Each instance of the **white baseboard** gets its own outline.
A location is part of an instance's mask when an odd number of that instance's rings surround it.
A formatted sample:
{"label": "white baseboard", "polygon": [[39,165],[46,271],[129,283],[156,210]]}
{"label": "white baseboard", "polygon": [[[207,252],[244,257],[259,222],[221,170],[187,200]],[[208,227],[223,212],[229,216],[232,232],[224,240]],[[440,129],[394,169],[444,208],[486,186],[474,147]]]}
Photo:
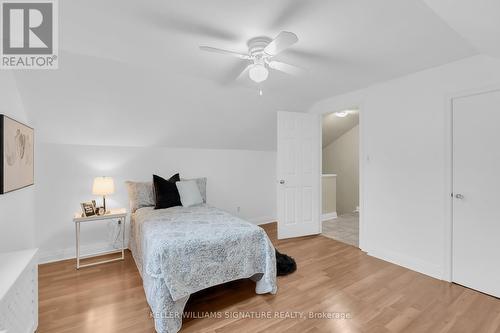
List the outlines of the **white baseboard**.
{"label": "white baseboard", "polygon": [[[76,258],[76,251],[75,246],[71,248],[62,249],[56,250],[42,250],[41,248],[38,257],[38,263],[42,264]],[[80,249],[81,256],[84,256],[88,254],[94,254],[103,253],[115,250],[117,250],[117,248],[111,244],[107,243],[94,243],[96,244],[82,245]],[[126,247],[128,243],[126,240]]]}
{"label": "white baseboard", "polygon": [[324,221],[337,218],[338,216],[337,217],[337,212],[330,212],[332,213],[328,213],[322,214],[321,219],[321,221]]}
{"label": "white baseboard", "polygon": [[272,216],[263,216],[259,217],[246,219],[248,221],[254,224],[259,225],[265,224],[272,223],[277,221],[276,217]]}
{"label": "white baseboard", "polygon": [[443,281],[443,269],[438,265],[427,262],[420,259],[411,257],[390,251],[382,249],[372,250],[367,251],[367,254],[374,257],[409,269],[432,277]]}

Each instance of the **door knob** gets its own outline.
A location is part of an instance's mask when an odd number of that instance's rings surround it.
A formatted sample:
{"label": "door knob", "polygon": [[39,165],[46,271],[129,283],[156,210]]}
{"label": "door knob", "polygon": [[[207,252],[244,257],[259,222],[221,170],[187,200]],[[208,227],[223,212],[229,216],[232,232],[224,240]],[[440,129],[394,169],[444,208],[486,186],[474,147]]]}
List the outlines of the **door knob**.
{"label": "door knob", "polygon": [[461,199],[459,200],[464,199],[464,196],[461,194],[457,193],[455,196],[456,199]]}
{"label": "door knob", "polygon": [[284,180],[280,180],[279,183],[281,184],[285,184],[285,181]]}

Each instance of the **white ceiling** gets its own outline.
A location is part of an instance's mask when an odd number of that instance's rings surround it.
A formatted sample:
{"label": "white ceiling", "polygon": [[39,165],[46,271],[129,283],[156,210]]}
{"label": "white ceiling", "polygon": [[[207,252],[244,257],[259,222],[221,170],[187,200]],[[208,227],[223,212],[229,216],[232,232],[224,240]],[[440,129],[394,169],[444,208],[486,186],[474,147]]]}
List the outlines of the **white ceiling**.
{"label": "white ceiling", "polygon": [[[317,101],[330,96],[365,87],[371,84],[477,54],[476,50],[422,1],[408,0],[309,0],[249,1],[237,0],[131,1],[92,0],[82,1],[60,1],[60,69],[53,71],[18,71],[15,75],[22,99],[41,140],[59,143],[249,149],[275,150],[275,111],[283,110],[304,112]],[[276,59],[306,68],[308,72],[299,78],[272,71],[269,78],[262,86],[264,95],[260,98],[257,85],[247,80],[238,83],[232,80],[242,68],[241,60],[200,51],[198,45],[207,45],[244,52],[248,38],[260,35],[276,36],[283,29],[298,34],[299,42]]]}
{"label": "white ceiling", "polygon": [[329,113],[324,115],[322,121],[322,147],[324,148],[336,140],[354,127],[359,124],[359,110],[349,110],[347,116],[343,117],[339,117],[334,114],[336,113]]}
{"label": "white ceiling", "polygon": [[471,43],[476,49],[483,53],[493,56],[500,56],[500,0],[425,0],[426,3],[445,21],[455,30]]}

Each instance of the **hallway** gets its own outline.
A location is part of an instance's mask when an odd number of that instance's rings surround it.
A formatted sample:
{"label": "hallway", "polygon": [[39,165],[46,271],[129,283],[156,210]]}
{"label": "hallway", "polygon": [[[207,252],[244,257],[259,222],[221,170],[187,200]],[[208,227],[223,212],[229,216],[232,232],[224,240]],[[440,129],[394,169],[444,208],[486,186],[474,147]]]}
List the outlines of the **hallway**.
{"label": "hallway", "polygon": [[322,222],[323,226],[323,230],[322,235],[356,247],[359,247],[359,213],[351,213],[342,215],[334,219],[328,220]]}

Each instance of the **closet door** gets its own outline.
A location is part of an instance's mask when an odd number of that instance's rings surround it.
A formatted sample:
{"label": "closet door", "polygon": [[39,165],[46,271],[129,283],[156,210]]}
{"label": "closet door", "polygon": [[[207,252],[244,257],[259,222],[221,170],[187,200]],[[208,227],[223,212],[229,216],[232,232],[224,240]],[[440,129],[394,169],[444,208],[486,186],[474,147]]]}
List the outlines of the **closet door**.
{"label": "closet door", "polygon": [[466,286],[500,298],[500,90],[476,95],[454,99],[453,104],[453,264],[453,281]]}

